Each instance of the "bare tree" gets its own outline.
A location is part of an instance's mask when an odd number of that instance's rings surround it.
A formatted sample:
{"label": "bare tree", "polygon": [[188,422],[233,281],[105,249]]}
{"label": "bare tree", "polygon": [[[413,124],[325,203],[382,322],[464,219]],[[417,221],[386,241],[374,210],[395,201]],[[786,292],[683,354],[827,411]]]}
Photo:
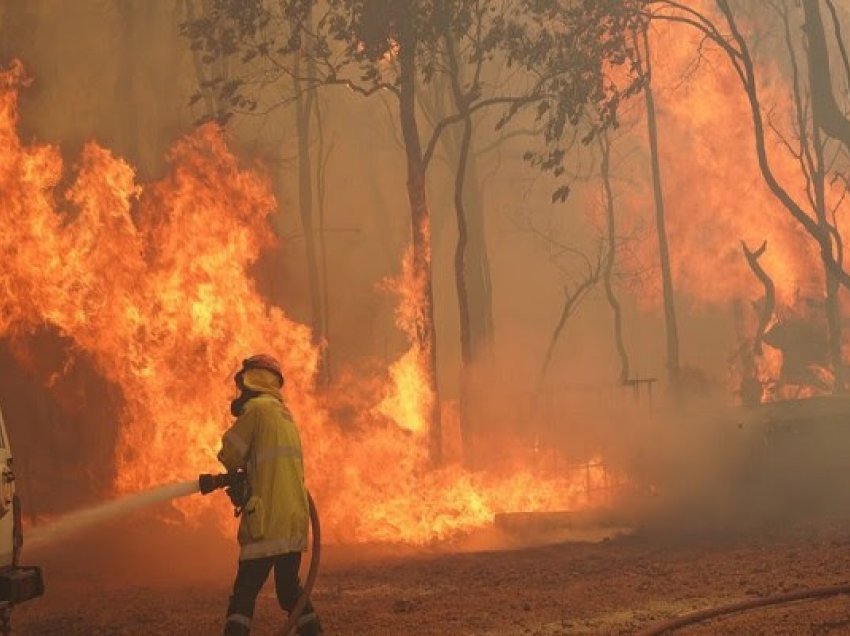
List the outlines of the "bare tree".
{"label": "bare tree", "polygon": [[600,174],[603,192],[603,203],[605,211],[606,243],[607,243],[602,273],[606,298],[612,310],[614,342],[620,363],[619,382],[624,384],[628,381],[630,372],[630,365],[623,334],[623,324],[622,309],[614,289],[614,277],[617,259],[618,245],[618,239],[616,226],[615,203],[611,179],[611,145],[607,131],[603,131],[598,137],[600,153]]}
{"label": "bare tree", "polygon": [[513,219],[518,231],[529,235],[541,250],[550,264],[558,270],[563,281],[563,300],[542,360],[537,384],[542,386],[551,365],[557,345],[561,339],[568,321],[575,316],[582,303],[603,277],[606,266],[610,260],[607,252],[613,246],[601,237],[597,237],[595,254],[571,239],[564,239],[552,223],[546,223],[542,230],[535,221],[534,214],[527,210],[520,210]]}
{"label": "bare tree", "polygon": [[666,352],[666,363],[669,379],[674,393],[680,389],[679,358],[679,340],[675,306],[674,290],[666,224],[666,215],[661,173],[655,103],[652,85],[652,65],[647,28],[635,33],[635,49],[638,53],[638,63],[642,65],[642,70],[645,80],[643,91],[646,109],[647,127],[650,150],[650,159],[655,210],[656,232],[658,244],[665,326]]}
{"label": "bare tree", "polygon": [[585,269],[564,287],[564,299],[560,314],[552,333],[545,353],[540,373],[541,383],[549,368],[555,348],[561,336],[568,319],[574,314],[586,296],[595,286],[599,280],[603,261],[602,250],[594,261],[582,253]]}

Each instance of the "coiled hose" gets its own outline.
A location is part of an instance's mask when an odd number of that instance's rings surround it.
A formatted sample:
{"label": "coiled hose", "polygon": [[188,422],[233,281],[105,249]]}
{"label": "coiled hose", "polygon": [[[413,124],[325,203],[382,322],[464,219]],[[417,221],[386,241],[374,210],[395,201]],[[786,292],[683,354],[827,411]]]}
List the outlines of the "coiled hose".
{"label": "coiled hose", "polygon": [[693,624],[725,615],[754,609],[767,606],[793,602],[803,600],[823,598],[844,594],[850,594],[850,585],[845,584],[833,586],[802,590],[741,601],[725,605],[698,611],[669,619],[638,632],[635,636],[659,636],[668,632]]}
{"label": "coiled hose", "polygon": [[283,635],[290,636],[294,631],[309,599],[317,577],[320,563],[321,541],[321,532],[319,516],[314,500],[308,491],[307,495],[308,499],[310,523],[312,532],[311,559],[307,576],[301,593],[288,619],[283,631]]}

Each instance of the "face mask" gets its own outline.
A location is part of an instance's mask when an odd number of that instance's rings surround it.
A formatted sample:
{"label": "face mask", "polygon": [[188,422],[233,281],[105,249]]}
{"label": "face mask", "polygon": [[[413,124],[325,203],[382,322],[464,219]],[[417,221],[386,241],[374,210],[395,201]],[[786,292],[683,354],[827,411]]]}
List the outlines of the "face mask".
{"label": "face mask", "polygon": [[231,401],[230,406],[231,414],[235,417],[240,417],[246,403],[251,399],[259,395],[257,392],[246,389],[241,391],[237,397]]}

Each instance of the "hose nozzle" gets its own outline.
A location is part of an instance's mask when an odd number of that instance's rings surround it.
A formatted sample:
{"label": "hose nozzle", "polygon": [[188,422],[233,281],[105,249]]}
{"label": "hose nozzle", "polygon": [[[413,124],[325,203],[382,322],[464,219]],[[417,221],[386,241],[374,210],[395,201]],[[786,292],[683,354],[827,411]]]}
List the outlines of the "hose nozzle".
{"label": "hose nozzle", "polygon": [[233,482],[235,473],[224,473],[220,474],[200,474],[198,478],[199,491],[202,495],[206,495],[216,490],[230,486]]}

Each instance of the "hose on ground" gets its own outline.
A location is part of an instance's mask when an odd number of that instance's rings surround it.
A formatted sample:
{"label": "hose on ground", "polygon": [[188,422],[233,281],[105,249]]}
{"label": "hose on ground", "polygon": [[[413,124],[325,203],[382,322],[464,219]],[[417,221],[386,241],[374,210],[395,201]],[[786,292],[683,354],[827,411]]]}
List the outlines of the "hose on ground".
{"label": "hose on ground", "polygon": [[309,516],[312,534],[311,557],[308,573],[301,593],[290,615],[282,633],[287,636],[293,633],[309,599],[317,577],[320,563],[321,539],[321,533],[319,515],[313,498],[308,491]]}
{"label": "hose on ground", "polygon": [[666,633],[686,626],[729,614],[741,612],[768,606],[804,600],[823,598],[850,593],[850,584],[810,589],[756,598],[698,611],[669,619],[638,632],[635,636],[659,636]]}

